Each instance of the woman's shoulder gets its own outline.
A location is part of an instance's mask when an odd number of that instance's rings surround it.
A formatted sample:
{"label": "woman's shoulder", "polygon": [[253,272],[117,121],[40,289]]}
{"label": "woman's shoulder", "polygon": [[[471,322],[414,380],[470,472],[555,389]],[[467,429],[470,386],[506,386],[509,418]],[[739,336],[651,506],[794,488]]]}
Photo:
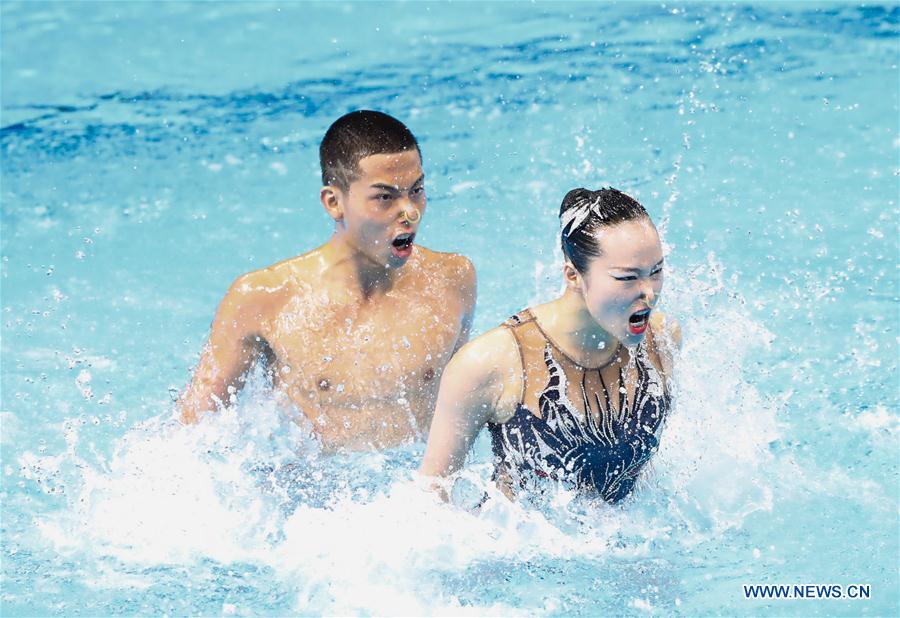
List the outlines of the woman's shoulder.
{"label": "woman's shoulder", "polygon": [[519,356],[516,341],[508,325],[505,321],[503,324],[491,329],[467,342],[454,356],[453,360],[459,360],[468,366],[493,371],[504,368],[512,364],[518,363]]}
{"label": "woman's shoulder", "polygon": [[680,324],[676,319],[661,312],[656,311],[651,314],[650,321],[650,327],[658,343],[670,342],[675,348],[680,349],[682,344],[682,333]]}
{"label": "woman's shoulder", "polygon": [[[453,388],[481,402],[489,411],[488,422],[504,422],[514,412],[516,404],[520,398],[523,368],[517,342],[510,328],[505,325],[500,325],[471,340],[455,353],[445,371],[446,381]],[[442,391],[445,381],[442,377]]]}
{"label": "woman's shoulder", "polygon": [[671,376],[676,352],[681,348],[682,342],[681,326],[676,319],[661,312],[653,312],[650,318],[650,329],[652,336],[651,342],[653,355],[658,359],[663,374],[667,377]]}

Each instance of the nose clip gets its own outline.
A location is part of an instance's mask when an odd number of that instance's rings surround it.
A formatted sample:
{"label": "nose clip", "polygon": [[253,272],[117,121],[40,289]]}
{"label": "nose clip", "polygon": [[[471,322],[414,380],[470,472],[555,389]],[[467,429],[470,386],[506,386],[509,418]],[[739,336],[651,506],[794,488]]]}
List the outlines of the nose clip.
{"label": "nose clip", "polygon": [[421,215],[420,211],[416,208],[405,209],[402,213],[402,216],[405,221],[409,223],[416,223],[421,219]]}
{"label": "nose clip", "polygon": [[654,309],[659,305],[660,299],[660,295],[658,294],[654,296],[654,299],[652,303],[648,301],[647,304],[650,309]]}

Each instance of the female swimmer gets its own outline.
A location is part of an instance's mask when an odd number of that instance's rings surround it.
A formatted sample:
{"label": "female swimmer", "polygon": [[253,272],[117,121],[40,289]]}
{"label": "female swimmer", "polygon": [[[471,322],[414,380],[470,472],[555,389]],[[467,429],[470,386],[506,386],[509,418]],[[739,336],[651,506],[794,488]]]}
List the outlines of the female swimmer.
{"label": "female swimmer", "polygon": [[674,348],[681,344],[678,323],[656,311],[663,282],[663,255],[658,233],[645,209],[634,199],[612,188],[593,191],[578,188],[566,194],[560,209],[565,291],[558,299],[526,309],[463,347],[451,360],[443,375],[421,471],[426,476],[447,476],[459,470],[477,433],[486,425],[490,433],[495,461],[494,479],[507,496],[512,497],[522,488],[536,487],[538,478],[549,478],[614,503],[630,494],[640,473],[657,449],[661,428],[672,403],[669,388]]}

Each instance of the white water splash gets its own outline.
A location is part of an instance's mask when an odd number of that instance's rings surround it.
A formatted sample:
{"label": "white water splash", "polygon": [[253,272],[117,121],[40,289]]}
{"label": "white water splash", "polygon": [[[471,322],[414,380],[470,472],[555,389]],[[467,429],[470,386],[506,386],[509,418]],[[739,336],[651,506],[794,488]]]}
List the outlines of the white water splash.
{"label": "white water splash", "polygon": [[[728,293],[722,268],[712,259],[686,276],[671,274],[668,299],[673,307],[685,307],[685,345],[677,364],[677,406],[665,430],[653,470],[632,498],[616,507],[593,503],[559,488],[540,498],[512,503],[498,495],[490,480],[491,465],[483,442],[454,492],[456,506],[442,504],[416,480],[419,445],[388,453],[363,453],[330,457],[322,455],[315,440],[273,401],[259,375],[251,381],[240,403],[188,428],[160,418],[133,428],[120,439],[110,459],[89,464],[78,439],[77,424],[68,426],[68,452],[54,456],[26,455],[21,463],[36,481],[67,468],[69,508],[41,515],[36,522],[44,539],[60,553],[98,564],[90,579],[99,587],[132,586],[136,577],[127,566],[182,565],[193,570],[209,559],[221,564],[249,563],[271,568],[271,577],[294,593],[293,611],[311,613],[543,613],[553,610],[537,597],[531,603],[461,602],[460,591],[446,585],[447,576],[467,578],[487,564],[524,565],[532,561],[577,561],[600,565],[653,557],[665,546],[692,547],[740,525],[750,512],[772,509],[772,491],[767,482],[773,460],[766,447],[777,434],[775,420],[779,400],[762,397],[743,377],[756,349],[772,338]],[[120,579],[103,558],[114,557],[123,569]],[[492,496],[479,511],[471,508],[486,493]],[[659,600],[635,597],[635,609]]]}

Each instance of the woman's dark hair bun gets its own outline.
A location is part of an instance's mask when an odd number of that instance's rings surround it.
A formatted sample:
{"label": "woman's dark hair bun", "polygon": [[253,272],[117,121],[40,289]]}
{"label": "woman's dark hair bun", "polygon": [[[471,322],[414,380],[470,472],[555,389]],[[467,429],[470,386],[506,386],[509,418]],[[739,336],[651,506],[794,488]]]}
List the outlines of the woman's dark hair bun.
{"label": "woman's dark hair bun", "polygon": [[[562,202],[559,213],[561,229],[561,245],[565,256],[579,272],[586,272],[590,259],[601,255],[601,249],[596,233],[601,227],[614,225],[627,221],[650,217],[642,205],[633,198],[615,188],[604,188],[594,191],[583,188],[576,188],[568,192]],[[570,213],[570,209],[579,209]]]}
{"label": "woman's dark hair bun", "polygon": [[593,192],[584,188],[577,188],[569,191],[565,196],[560,207],[559,216],[561,216],[565,211],[582,203],[586,199],[590,199]]}

